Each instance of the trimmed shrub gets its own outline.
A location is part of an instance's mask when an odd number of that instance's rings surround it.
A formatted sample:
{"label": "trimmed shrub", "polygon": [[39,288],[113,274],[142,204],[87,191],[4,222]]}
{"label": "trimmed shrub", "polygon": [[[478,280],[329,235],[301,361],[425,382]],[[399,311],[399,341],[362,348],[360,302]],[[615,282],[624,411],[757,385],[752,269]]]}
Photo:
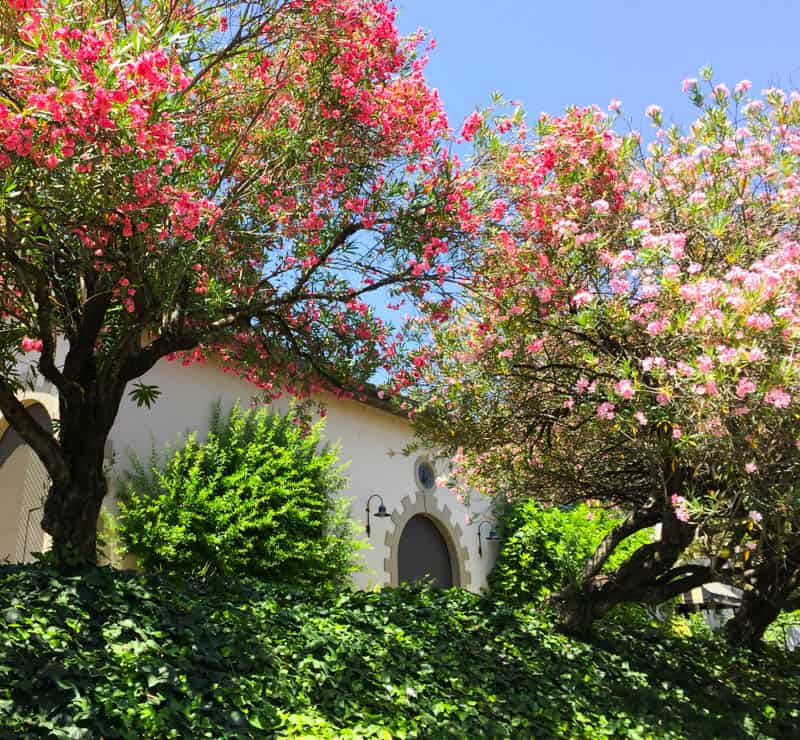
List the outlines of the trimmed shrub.
{"label": "trimmed shrub", "polygon": [[[569,509],[545,507],[532,499],[524,502],[507,506],[501,510],[499,520],[502,544],[498,559],[489,579],[491,589],[497,596],[516,603],[539,601],[548,595],[577,581],[586,562],[606,535],[620,520],[603,508],[594,508],[581,504]],[[624,541],[605,566],[612,570],[641,545],[651,541],[650,531],[642,531]]]}
{"label": "trimmed shrub", "polygon": [[293,414],[273,415],[266,409],[244,412],[235,405],[227,416],[215,405],[208,439],[200,444],[194,435],[163,463],[155,450],[148,466],[134,458],[131,475],[122,482],[117,532],[125,550],[135,555],[140,566],[148,571],[184,575],[203,573],[250,576],[304,586],[343,583],[357,567],[355,555],[359,547],[349,515],[349,501],[335,497],[345,483],[335,450],[321,446],[322,422],[307,429]]}

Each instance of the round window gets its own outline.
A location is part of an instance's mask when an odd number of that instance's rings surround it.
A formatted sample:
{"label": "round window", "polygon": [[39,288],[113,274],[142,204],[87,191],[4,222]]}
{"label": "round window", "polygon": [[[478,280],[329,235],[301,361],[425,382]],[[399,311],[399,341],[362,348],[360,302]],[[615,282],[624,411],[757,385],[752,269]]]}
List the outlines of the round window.
{"label": "round window", "polygon": [[416,473],[417,481],[421,488],[425,490],[433,490],[436,486],[436,475],[435,470],[431,462],[427,460],[419,460],[416,466]]}

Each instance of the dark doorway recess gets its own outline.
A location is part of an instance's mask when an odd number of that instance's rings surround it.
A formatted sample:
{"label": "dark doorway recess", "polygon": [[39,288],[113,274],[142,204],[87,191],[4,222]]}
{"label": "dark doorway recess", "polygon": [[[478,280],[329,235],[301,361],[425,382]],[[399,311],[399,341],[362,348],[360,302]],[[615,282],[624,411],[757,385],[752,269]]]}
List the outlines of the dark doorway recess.
{"label": "dark doorway recess", "polygon": [[429,517],[422,515],[414,515],[407,523],[400,537],[398,552],[398,579],[400,583],[416,581],[427,576],[433,577],[433,586],[440,588],[448,588],[454,585],[451,554],[447,542],[437,526]]}

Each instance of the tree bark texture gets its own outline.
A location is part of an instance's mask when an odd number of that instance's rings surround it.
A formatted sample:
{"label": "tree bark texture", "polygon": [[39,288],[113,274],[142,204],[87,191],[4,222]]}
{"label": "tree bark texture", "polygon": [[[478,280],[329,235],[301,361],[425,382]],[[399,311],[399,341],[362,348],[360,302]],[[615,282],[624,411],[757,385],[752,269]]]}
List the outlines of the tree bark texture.
{"label": "tree bark texture", "polygon": [[[619,604],[631,602],[657,604],[712,580],[711,567],[701,565],[675,565],[694,538],[696,526],[678,519],[670,501],[671,492],[680,492],[690,479],[690,472],[679,468],[667,471],[665,492],[635,510],[619,525],[606,536],[584,568],[580,582],[554,594],[550,600],[560,613],[561,627],[566,632],[580,636],[588,636],[594,622]],[[621,542],[636,532],[661,522],[661,533],[658,540],[639,547],[615,572],[603,573],[602,568]]]}
{"label": "tree bark texture", "polygon": [[[750,588],[746,588],[743,594],[742,603],[733,618],[726,623],[725,628],[726,638],[731,644],[755,649],[759,647],[766,630],[785,608],[790,608],[793,603],[788,600],[800,585],[800,534],[795,533],[779,546],[772,546],[768,554],[755,570]],[[766,542],[766,547],[770,547],[770,543]]]}

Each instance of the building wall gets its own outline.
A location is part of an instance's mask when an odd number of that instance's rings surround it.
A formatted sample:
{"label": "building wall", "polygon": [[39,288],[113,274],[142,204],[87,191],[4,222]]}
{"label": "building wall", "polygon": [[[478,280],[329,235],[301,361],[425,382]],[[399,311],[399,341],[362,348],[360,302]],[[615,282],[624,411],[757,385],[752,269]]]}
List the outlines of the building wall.
{"label": "building wall", "polygon": [[[340,445],[340,459],[347,464],[348,487],[343,495],[351,499],[351,512],[354,519],[364,523],[366,500],[374,493],[381,494],[392,519],[371,519],[372,531],[368,549],[361,552],[366,566],[355,577],[356,586],[364,588],[391,583],[398,529],[407,521],[410,509],[427,513],[439,526],[463,566],[461,585],[476,591],[483,588],[496,551],[496,543],[490,542],[484,549],[484,558],[478,556],[476,525],[466,525],[468,515],[486,511],[488,503],[476,496],[467,507],[458,503],[453,494],[443,488],[424,495],[416,480],[415,463],[420,455],[404,456],[400,451],[414,440],[410,424],[406,419],[355,401],[341,401],[331,396],[324,399],[327,408],[326,441]],[[226,411],[237,399],[244,406],[260,394],[254,386],[209,364],[183,367],[178,363],[161,362],[141,380],[158,386],[163,394],[151,409],[139,408],[129,397],[124,401],[111,435],[115,460],[114,470],[118,475],[126,469],[131,451],[140,457],[148,456],[154,443],[158,449],[179,443],[189,432],[207,430],[212,402],[219,400]],[[285,411],[289,403],[288,397],[273,404],[277,411]],[[371,507],[374,513],[378,502],[374,500]]]}
{"label": "building wall", "polygon": [[[0,415],[0,562],[32,562],[32,553],[46,549],[47,539],[41,527],[42,507],[48,484],[48,478],[44,465],[13,429],[7,427]],[[51,407],[46,408],[36,400],[37,393],[27,403],[30,412],[43,427],[49,428]]]}
{"label": "building wall", "polygon": [[[415,466],[421,454],[405,456],[399,452],[414,440],[411,427],[406,419],[355,401],[344,401],[329,397],[324,399],[327,408],[326,441],[339,444],[341,461],[349,463],[345,471],[350,483],[342,495],[351,499],[351,514],[359,522],[365,522],[365,503],[371,494],[380,494],[392,516],[385,519],[371,518],[372,530],[367,549],[361,551],[365,566],[354,578],[357,587],[370,588],[380,584],[395,584],[397,579],[396,553],[402,527],[413,514],[423,514],[434,521],[452,550],[456,577],[460,585],[475,591],[485,586],[487,575],[496,554],[496,542],[484,543],[483,558],[478,556],[476,525],[466,524],[470,514],[475,519],[488,508],[487,502],[476,496],[466,508],[447,490],[424,491],[416,479]],[[110,479],[112,493],[107,508],[114,510],[114,482],[128,469],[131,453],[146,460],[154,446],[159,451],[178,445],[188,434],[197,431],[202,439],[208,428],[212,403],[218,399],[226,411],[237,400],[245,407],[259,395],[258,389],[245,381],[223,372],[211,364],[185,366],[162,361],[143,378],[143,382],[159,386],[162,395],[151,409],[140,408],[128,397],[124,400],[110,436],[109,455],[113,463]],[[282,399],[273,406],[282,411],[288,407],[289,399]],[[0,467],[0,481],[11,479]],[[0,531],[0,551],[4,542]],[[373,513],[377,507],[376,499],[372,505]],[[443,468],[433,460],[440,473]]]}

